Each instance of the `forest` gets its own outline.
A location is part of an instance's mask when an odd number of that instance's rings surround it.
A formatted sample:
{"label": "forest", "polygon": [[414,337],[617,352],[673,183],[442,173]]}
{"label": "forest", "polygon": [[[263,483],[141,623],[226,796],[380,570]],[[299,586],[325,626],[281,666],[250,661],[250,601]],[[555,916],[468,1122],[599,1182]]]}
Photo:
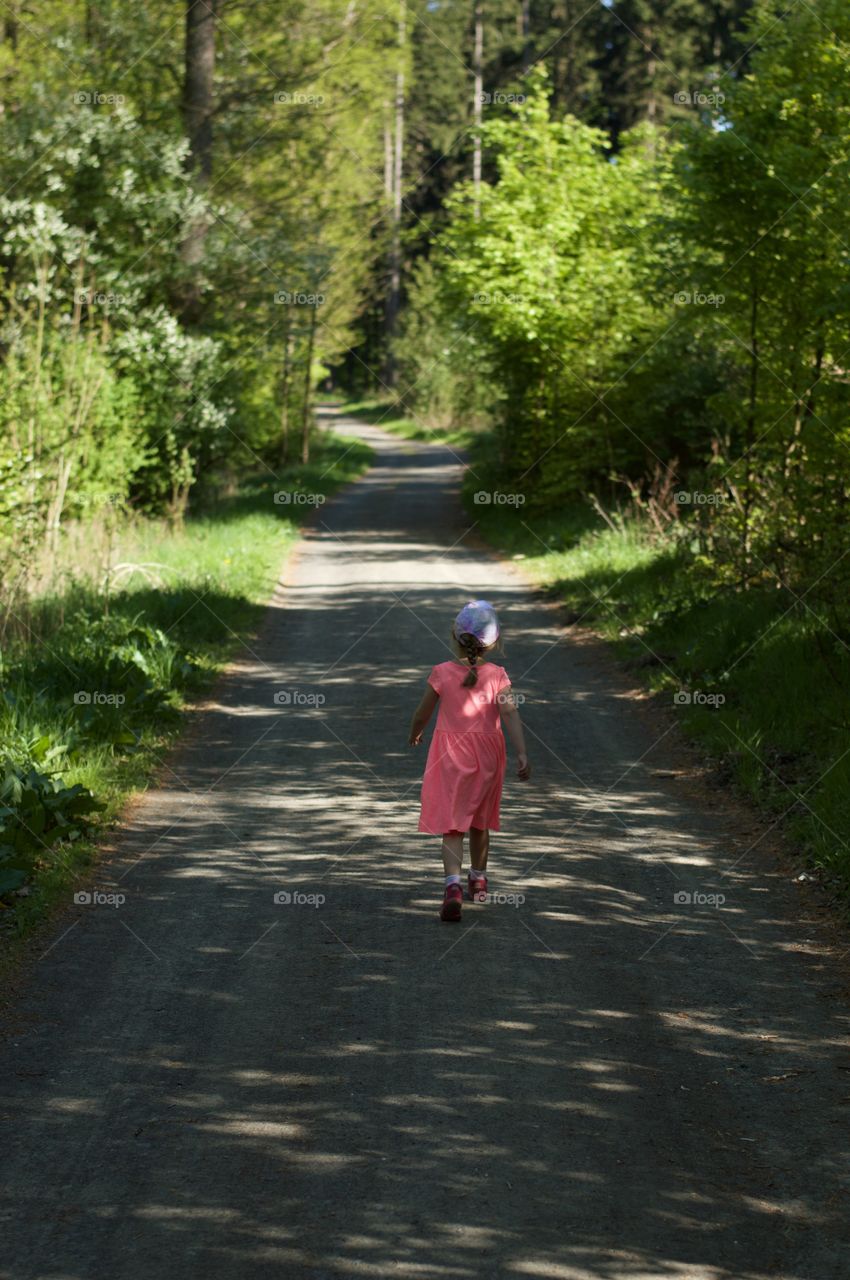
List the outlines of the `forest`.
{"label": "forest", "polygon": [[330,494],[370,465],[365,445],[316,428],[315,405],[334,402],[402,437],[444,442],[471,460],[464,491],[470,522],[570,609],[575,623],[594,627],[658,697],[681,704],[681,723],[725,777],[790,832],[816,871],[841,890],[850,884],[850,662],[850,416],[847,354],[850,349],[850,12],[840,0],[515,0],[281,0],[190,0],[184,5],[114,0],[8,0],[0,20],[0,905],[19,930],[66,890],[99,828],[148,777],[189,702],[258,622],[304,511],[274,493]]}

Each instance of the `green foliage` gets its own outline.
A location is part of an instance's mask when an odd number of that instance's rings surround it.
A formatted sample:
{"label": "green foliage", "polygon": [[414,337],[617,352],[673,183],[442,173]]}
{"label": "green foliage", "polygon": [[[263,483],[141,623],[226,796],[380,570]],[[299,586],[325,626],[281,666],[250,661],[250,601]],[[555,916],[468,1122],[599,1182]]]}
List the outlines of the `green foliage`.
{"label": "green foliage", "polygon": [[429,426],[440,430],[486,422],[496,409],[498,402],[498,377],[488,378],[487,367],[492,355],[476,336],[474,324],[470,324],[466,313],[447,305],[444,282],[427,259],[417,267],[410,291],[409,306],[404,316],[402,333],[395,347],[398,363],[398,401],[422,420],[427,416]]}
{"label": "green foliage", "polygon": [[[850,650],[834,634],[827,608],[798,601],[789,591],[754,586],[745,592],[732,585],[719,589],[713,575],[688,548],[650,535],[643,521],[629,516],[618,529],[607,526],[585,506],[569,506],[529,522],[505,507],[470,507],[483,534],[504,553],[522,559],[524,570],[567,606],[579,626],[592,627],[612,644],[620,658],[641,676],[713,762],[719,780],[745,790],[774,822],[782,821],[809,859],[846,887],[850,884],[850,854],[845,835],[850,822],[850,754],[846,749],[850,723]],[[676,701],[683,690],[691,700]]]}
{"label": "green foliage", "polygon": [[850,304],[850,292],[844,282],[848,263],[848,158],[850,13],[834,0],[821,0],[777,22],[774,6],[759,4],[753,17],[753,31],[763,32],[750,75],[730,88],[724,111],[731,127],[690,132],[682,156],[680,233],[691,254],[691,288],[724,295],[713,315],[694,316],[691,323],[700,346],[714,351],[723,371],[722,384],[707,404],[717,423],[711,467],[735,499],[726,509],[718,550],[739,581],[778,580],[808,587],[821,580],[837,605],[850,580],[842,558],[841,529],[850,492],[850,437],[848,433],[848,387],[843,363]]}
{"label": "green foliage", "polygon": [[652,247],[647,233],[660,212],[659,193],[665,162],[662,140],[644,131],[631,140],[612,164],[605,135],[573,118],[555,122],[550,118],[545,73],[538,70],[528,81],[528,99],[508,117],[487,122],[483,127],[484,143],[495,157],[499,180],[482,186],[478,203],[469,184],[458,188],[447,204],[451,217],[438,254],[443,295],[434,307],[436,327],[463,334],[465,366],[492,371],[498,384],[498,447],[508,482],[520,484],[533,505],[545,506],[565,490],[577,490],[607,467],[625,467],[648,457],[635,435],[619,430],[601,399],[609,383],[618,381],[661,330],[645,291],[659,249]]}
{"label": "green foliage", "polygon": [[[34,873],[39,863],[49,857],[55,846],[62,841],[72,842],[85,833],[93,813],[103,809],[88,790],[80,784],[65,786],[58,778],[36,767],[29,767],[6,760],[0,778],[0,897],[20,888]],[[47,738],[32,743],[31,752],[34,759],[38,759]]]}
{"label": "green foliage", "polygon": [[[485,164],[481,189],[459,184],[446,201],[447,223],[432,243],[427,277],[413,285],[407,328],[424,352],[443,334],[462,336],[464,355],[492,409],[494,434],[477,441],[467,488],[512,491],[525,500],[522,507],[470,506],[470,514],[501,548],[527,559],[577,615],[606,633],[667,697],[680,685],[707,688],[727,700],[716,707],[690,702],[681,718],[746,790],[788,822],[819,864],[849,873],[846,847],[850,660],[850,563],[846,534],[850,495],[850,389],[846,364],[850,227],[850,10],[837,0],[794,6],[758,0],[739,39],[749,58],[735,73],[709,67],[695,4],[613,0],[605,22],[612,33],[620,20],[645,39],[613,38],[610,55],[623,80],[612,94],[611,65],[598,67],[615,139],[575,118],[560,118],[543,72],[527,78],[529,101],[483,124]],[[410,402],[427,421],[427,404],[415,402],[415,378],[440,399],[439,418],[462,422],[460,385],[429,372],[413,353]],[[742,6],[715,5],[710,22],[727,28]],[[563,517],[563,505],[586,499],[586,518]],[[691,102],[672,102],[678,90],[691,94]],[[649,72],[648,54],[665,59]]]}
{"label": "green foliage", "polygon": [[40,258],[46,253],[74,247],[66,261],[82,260],[83,277],[78,285],[69,273],[51,279],[51,299],[72,302],[75,287],[109,299],[93,304],[97,311],[132,319],[140,307],[168,302],[175,274],[180,271],[179,236],[174,233],[198,208],[198,198],[187,186],[184,173],[187,145],[185,139],[143,125],[131,108],[119,104],[101,111],[85,103],[68,107],[71,93],[52,98],[53,112],[45,117],[44,103],[28,103],[2,124],[5,147],[2,162],[5,189],[15,194],[2,202],[2,217],[7,226],[5,245],[14,252],[7,280],[16,280],[24,264],[17,257]]}
{"label": "green foliage", "polygon": [[[45,562],[55,557],[69,525],[107,522],[116,527],[124,510],[184,520],[199,477],[307,460],[314,443],[312,396],[329,360],[351,345],[373,264],[382,249],[382,131],[374,127],[376,105],[392,98],[396,57],[396,16],[373,0],[352,8],[346,0],[318,0],[305,22],[300,3],[239,6],[217,20],[210,175],[201,182],[184,123],[184,13],[158,0],[139,9],[37,0],[22,20],[10,6],[0,46],[0,305],[0,563],[3,615],[37,591]],[[186,246],[201,227],[197,258]],[[194,289],[199,304],[190,312],[185,299]]]}
{"label": "green foliage", "polygon": [[600,7],[600,54],[598,74],[604,110],[604,122],[616,138],[646,119],[657,125],[700,114],[700,104],[723,91],[747,67],[747,57],[762,26],[749,38],[741,24],[752,7],[752,0],[612,0]]}
{"label": "green foliage", "polygon": [[130,495],[135,507],[153,512],[165,511],[182,517],[192,488],[201,472],[230,453],[233,439],[227,431],[234,409],[224,398],[220,368],[220,346],[213,338],[187,333],[162,306],[142,316],[140,322],[115,337],[111,350],[123,382],[129,382],[134,392],[132,422],[141,457],[130,476]]}
{"label": "green foliage", "polygon": [[[571,116],[606,132],[617,149],[623,134],[641,122],[663,127],[678,119],[705,117],[701,95],[723,92],[730,80],[744,73],[752,40],[740,30],[741,20],[751,6],[751,0],[613,0],[590,4],[583,0],[559,0],[555,3],[508,4],[494,0],[483,7],[483,119],[505,116],[510,100],[527,92],[525,74],[538,63],[548,67],[548,99],[553,121]],[[474,54],[473,6],[457,0],[419,0],[408,7],[412,66],[407,91],[408,145],[404,168],[410,189],[405,198],[405,233],[413,261],[411,280],[430,240],[439,242],[444,220],[443,203],[453,187],[471,175],[474,108],[469,76]],[[493,159],[485,148],[483,162],[485,179],[493,178]],[[368,364],[373,347],[370,343],[362,354]]]}
{"label": "green foliage", "polygon": [[85,573],[85,564],[58,578],[56,594],[46,593],[29,603],[25,629],[10,629],[0,655],[0,778],[5,770],[10,779],[2,804],[0,843],[14,850],[0,853],[0,898],[24,886],[29,896],[6,898],[18,921],[34,919],[67,885],[89,854],[89,819],[115,817],[128,791],[143,784],[179,724],[178,712],[209,680],[240,641],[257,627],[278,577],[282,559],[297,537],[299,510],[273,501],[278,488],[327,493],[362,472],[372,452],[358,441],[322,434],[314,458],[275,477],[260,469],[229,493],[208,476],[199,493],[198,507],[180,527],[150,519],[117,530],[118,546],[109,548],[109,574]]}
{"label": "green foliage", "polygon": [[[615,157],[606,136],[573,118],[555,119],[548,104],[547,77],[537,68],[527,80],[528,100],[503,117],[484,122],[483,136],[493,175],[477,194],[465,183],[446,201],[450,220],[433,251],[425,287],[415,286],[407,328],[425,351],[424,334],[461,336],[462,367],[475,370],[495,415],[494,465],[501,485],[523,492],[527,511],[540,513],[567,496],[595,490],[610,500],[618,485],[625,482],[676,536],[695,543],[718,584],[784,586],[803,595],[812,590],[842,638],[850,632],[850,568],[843,535],[850,495],[849,392],[844,358],[850,291],[847,286],[850,194],[848,157],[850,13],[836,0],[789,10],[767,0],[754,7],[745,37],[752,47],[748,75],[724,77],[722,91],[669,134],[642,125],[620,136]],[[412,364],[412,379],[440,394],[439,418],[461,419],[461,394],[447,375],[441,378]],[[673,490],[695,498],[687,509],[672,510]],[[669,481],[664,512],[654,493],[663,477]],[[651,20],[653,5],[640,0],[640,21]]]}

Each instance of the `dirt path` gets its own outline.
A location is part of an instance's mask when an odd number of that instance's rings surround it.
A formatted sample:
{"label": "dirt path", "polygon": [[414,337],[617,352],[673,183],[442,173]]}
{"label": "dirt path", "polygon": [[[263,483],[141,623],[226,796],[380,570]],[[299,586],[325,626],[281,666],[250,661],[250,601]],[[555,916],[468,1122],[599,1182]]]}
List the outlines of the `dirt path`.
{"label": "dirt path", "polygon": [[[848,1274],[850,1054],[847,984],[808,941],[786,878],[733,842],[715,806],[693,803],[663,770],[675,765],[669,734],[658,743],[608,664],[569,639],[509,568],[460,543],[459,468],[449,450],[410,444],[344,421],[376,445],[376,467],[322,509],[279,588],[258,644],[233,670],[173,761],[169,783],[143,798],[97,884],[126,903],[71,908],[25,985],[0,1052],[4,1228],[0,1275],[10,1280],[229,1280],[380,1277],[653,1280],[835,1280]],[[500,604],[509,634],[504,663],[521,692],[535,779],[525,788],[508,776],[502,833],[494,842],[491,889],[526,896],[524,905],[467,906],[460,927],[438,922],[438,841],[415,834],[423,751],[405,747],[408,719],[458,606],[481,594]],[[725,894],[723,907],[674,903],[675,891]],[[322,905],[274,903],[275,892],[325,896]]]}

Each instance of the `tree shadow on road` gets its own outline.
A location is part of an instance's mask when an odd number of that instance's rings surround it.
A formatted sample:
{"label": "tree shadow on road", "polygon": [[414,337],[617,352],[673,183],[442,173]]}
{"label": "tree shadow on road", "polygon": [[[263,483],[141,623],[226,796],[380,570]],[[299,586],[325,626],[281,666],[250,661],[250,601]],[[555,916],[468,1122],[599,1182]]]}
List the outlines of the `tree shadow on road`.
{"label": "tree shadow on road", "polygon": [[[674,776],[676,743],[624,712],[623,691],[602,662],[564,642],[523,589],[460,550],[440,570],[423,535],[423,581],[395,589],[391,548],[375,552],[386,576],[362,589],[341,561],[321,592],[294,577],[212,704],[198,714],[155,795],[137,808],[102,876],[124,903],[81,904],[39,964],[2,1057],[5,1078],[18,1081],[7,1146],[7,1198],[18,1216],[39,1199],[40,1232],[17,1238],[5,1275],[83,1280],[106,1274],[253,1277],[539,1277],[618,1280],[839,1280],[847,1234],[847,1177],[839,1141],[846,1104],[846,966],[830,969],[812,923],[795,924],[792,891],[723,813],[684,794]],[[487,591],[510,618],[504,663],[527,702],[522,706],[535,773],[526,787],[509,775],[490,865],[494,901],[466,906],[459,926],[441,924],[438,840],[415,833],[424,751],[406,748],[407,724],[431,664],[444,660],[447,625],[465,597]],[[301,552],[307,557],[331,534],[317,528]]]}

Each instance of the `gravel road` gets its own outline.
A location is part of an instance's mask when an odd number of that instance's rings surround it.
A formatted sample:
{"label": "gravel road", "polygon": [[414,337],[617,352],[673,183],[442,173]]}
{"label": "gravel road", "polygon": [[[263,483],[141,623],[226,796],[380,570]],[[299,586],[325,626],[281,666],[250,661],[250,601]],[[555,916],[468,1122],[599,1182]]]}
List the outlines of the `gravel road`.
{"label": "gravel road", "polygon": [[[318,510],[272,599],[264,627],[194,718],[160,785],[138,801],[90,887],[126,897],[122,904],[71,905],[43,942],[8,1013],[0,1054],[3,1234],[0,1274],[6,1280],[211,1280],[540,1277],[556,1280],[838,1280],[850,1274],[848,1147],[850,1072],[847,960],[828,956],[791,879],[735,826],[719,791],[702,795],[677,776],[676,730],[654,725],[601,647],[578,640],[514,569],[466,539],[456,455],[341,418],[335,425],[375,446],[375,467]],[[425,747],[407,748],[407,726],[431,665],[446,658],[450,619],[466,599],[481,595],[500,607],[507,639],[503,662],[520,693],[534,780],[516,782],[510,754],[501,832],[492,840],[491,889],[507,901],[466,906],[460,925],[441,924],[439,841],[415,832]]]}

